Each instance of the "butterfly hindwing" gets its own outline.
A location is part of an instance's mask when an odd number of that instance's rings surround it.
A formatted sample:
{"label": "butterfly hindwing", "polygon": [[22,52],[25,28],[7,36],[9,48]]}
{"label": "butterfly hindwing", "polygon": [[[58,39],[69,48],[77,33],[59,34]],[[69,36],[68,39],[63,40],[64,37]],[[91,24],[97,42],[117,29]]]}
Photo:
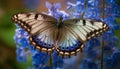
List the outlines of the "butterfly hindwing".
{"label": "butterfly hindwing", "polygon": [[29,39],[32,45],[36,47],[35,48],[41,51],[48,52],[46,53],[51,53],[54,49],[55,38],[52,33],[54,33],[54,27],[50,28],[48,28],[48,29],[43,31],[40,33],[39,34],[30,36]]}
{"label": "butterfly hindwing", "polygon": [[56,38],[52,36],[54,35],[52,35],[53,31],[57,28],[55,26],[57,21],[56,19],[50,16],[40,13],[19,13],[15,15],[12,17],[12,20],[19,25],[28,32],[29,32],[30,36],[29,39],[31,44],[36,48],[41,51],[50,52],[54,49],[54,47],[53,42],[54,42]]}

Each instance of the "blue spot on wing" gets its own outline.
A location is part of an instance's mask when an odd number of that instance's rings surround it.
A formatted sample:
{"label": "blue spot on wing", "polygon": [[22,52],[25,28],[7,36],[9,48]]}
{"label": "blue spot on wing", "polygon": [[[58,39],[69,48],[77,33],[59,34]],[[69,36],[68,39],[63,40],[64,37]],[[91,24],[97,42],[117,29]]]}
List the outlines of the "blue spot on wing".
{"label": "blue spot on wing", "polygon": [[35,43],[37,43],[38,46],[48,48],[52,48],[53,46],[53,44],[49,44],[44,42],[45,41],[41,41],[41,39],[39,39],[37,35],[36,35],[32,37]]}
{"label": "blue spot on wing", "polygon": [[77,50],[79,48],[81,48],[81,46],[83,43],[79,41],[75,41],[77,42],[71,46],[66,47],[60,46],[59,45],[59,50],[69,52]]}

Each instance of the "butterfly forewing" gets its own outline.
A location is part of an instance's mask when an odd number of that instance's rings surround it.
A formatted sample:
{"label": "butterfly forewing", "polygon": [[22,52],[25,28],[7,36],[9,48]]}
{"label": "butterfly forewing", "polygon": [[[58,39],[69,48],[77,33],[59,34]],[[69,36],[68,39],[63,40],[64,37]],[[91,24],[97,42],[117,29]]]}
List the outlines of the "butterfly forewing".
{"label": "butterfly forewing", "polygon": [[53,36],[54,30],[56,30],[55,24],[56,26],[57,21],[56,19],[50,16],[40,13],[19,13],[15,15],[12,17],[12,19],[13,21],[18,24],[24,29],[28,32],[29,32],[30,36],[29,39],[32,45],[34,46],[41,51],[50,52],[54,49],[54,42],[56,38]]}
{"label": "butterfly forewing", "polygon": [[47,27],[52,25],[56,24],[57,20],[54,18],[50,16],[40,13],[19,13],[15,15],[12,17],[12,19],[13,21],[18,24],[23,28],[30,33],[34,34],[36,33],[34,33],[35,31],[32,33],[33,30],[37,29],[36,30],[37,32],[39,30],[37,30],[39,28],[36,29],[36,27],[40,27],[40,29],[47,26]]}
{"label": "butterfly forewing", "polygon": [[[110,28],[106,25],[108,24],[106,24],[101,21],[86,19],[72,19],[68,20],[65,20],[64,22],[65,26],[69,26],[69,28],[71,28],[82,40],[84,42],[88,40],[90,39],[88,38],[94,38],[94,37],[99,35],[108,30]],[[72,29],[73,28],[75,29]],[[80,32],[82,33],[79,33]],[[81,36],[82,35],[84,36]]]}

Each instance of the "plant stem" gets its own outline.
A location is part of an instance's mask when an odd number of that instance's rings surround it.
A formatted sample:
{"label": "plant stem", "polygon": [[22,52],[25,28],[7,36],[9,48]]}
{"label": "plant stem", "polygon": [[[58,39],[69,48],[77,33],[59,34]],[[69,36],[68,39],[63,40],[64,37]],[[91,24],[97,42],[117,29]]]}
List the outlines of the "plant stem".
{"label": "plant stem", "polygon": [[53,61],[52,54],[51,52],[50,54],[50,65],[52,69],[54,69],[52,61]]}
{"label": "plant stem", "polygon": [[84,15],[87,8],[87,0],[84,0],[84,6],[85,6],[84,10],[82,14],[82,18],[84,18]]}
{"label": "plant stem", "polygon": [[103,65],[104,53],[104,43],[102,39],[101,41],[101,45],[102,43],[101,48],[101,69],[103,69]]}
{"label": "plant stem", "polygon": [[105,4],[105,0],[102,0],[102,19],[106,18],[105,17],[104,14]]}
{"label": "plant stem", "polygon": [[[104,55],[104,42],[101,36],[101,69],[103,69],[104,63],[103,65]],[[105,16],[104,15],[105,2],[106,1],[102,0],[102,18],[103,20]]]}

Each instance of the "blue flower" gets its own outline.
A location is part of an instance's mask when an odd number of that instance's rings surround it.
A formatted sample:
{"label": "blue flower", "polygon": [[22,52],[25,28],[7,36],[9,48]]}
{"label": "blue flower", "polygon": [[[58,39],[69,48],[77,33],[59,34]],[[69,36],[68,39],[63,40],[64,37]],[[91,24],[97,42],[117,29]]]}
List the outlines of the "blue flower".
{"label": "blue flower", "polygon": [[90,46],[94,47],[95,46],[100,46],[100,40],[97,38],[93,38],[95,39],[91,39],[89,42]]}
{"label": "blue flower", "polygon": [[84,5],[78,4],[76,4],[75,9],[75,11],[81,15],[83,14],[85,8]]}
{"label": "blue flower", "polygon": [[35,10],[36,8],[40,3],[40,1],[38,0],[24,0],[24,3],[26,7],[32,10]]}
{"label": "blue flower", "polygon": [[31,52],[33,53],[37,50],[33,47],[35,46],[29,45],[28,47]]}
{"label": "blue flower", "polygon": [[81,63],[79,69],[98,69],[98,65],[90,59],[84,58]]}
{"label": "blue flower", "polygon": [[48,2],[46,2],[46,7],[47,7],[49,12],[48,15],[50,15],[58,19],[58,18],[62,16],[64,18],[62,19],[67,19],[68,18],[68,14],[64,11],[58,10],[61,8],[61,4],[59,3],[51,4]]}
{"label": "blue flower", "polygon": [[48,66],[44,66],[46,67],[43,67],[43,69],[52,69],[52,68]]}
{"label": "blue flower", "polygon": [[[105,10],[111,13],[109,14],[115,17],[120,17],[119,13],[120,15],[120,7],[117,3],[117,1],[119,2],[119,0],[112,0],[106,0],[106,3],[108,7],[107,9],[109,10]],[[108,14],[110,13],[106,13]]]}
{"label": "blue flower", "polygon": [[105,69],[114,69],[115,64],[113,60],[114,59],[108,58],[106,58],[105,61]]}
{"label": "blue flower", "polygon": [[26,48],[27,47],[30,45],[28,39],[24,38],[21,38],[20,41],[21,46]]}
{"label": "blue flower", "polygon": [[111,47],[113,47],[117,46],[118,38],[119,37],[112,36],[114,37],[109,37],[111,38],[108,43],[105,44],[107,44]]}
{"label": "blue flower", "polygon": [[76,4],[74,4],[70,2],[67,3],[67,10],[68,10],[71,17],[72,18],[81,18],[84,11],[85,11],[84,4],[83,2],[77,1]]}
{"label": "blue flower", "polygon": [[112,39],[110,38],[114,36],[114,32],[112,31],[107,31],[109,32],[105,32],[102,36],[102,37],[104,41],[108,41],[109,43],[109,41]]}
{"label": "blue flower", "polygon": [[[28,38],[28,34],[29,35],[25,30],[18,26],[17,27],[16,31],[15,29],[16,35],[15,33],[14,39],[16,44],[21,45],[20,39],[21,40],[23,38]],[[27,41],[28,41],[28,40],[27,39]]]}
{"label": "blue flower", "polygon": [[[97,38],[93,38],[95,39],[92,39],[88,42],[87,43],[85,49],[85,53],[86,51],[87,57],[88,57],[92,59],[93,57],[93,59],[97,57],[99,55],[100,51],[100,48],[99,50],[101,43],[100,45],[100,40]],[[96,52],[96,50],[97,50],[97,51]]]}
{"label": "blue flower", "polygon": [[119,37],[114,36],[113,32],[109,31],[103,34],[104,45],[112,48],[116,46],[117,46],[118,38]]}
{"label": "blue flower", "polygon": [[115,4],[117,0],[105,0],[105,3],[111,4]]}
{"label": "blue flower", "polygon": [[67,8],[65,9],[70,10],[73,6],[74,8],[74,4],[70,2],[67,2]]}
{"label": "blue flower", "polygon": [[49,11],[50,13],[50,11],[53,12],[57,12],[57,10],[61,8],[61,4],[59,3],[52,4],[48,2],[46,2],[46,6]]}
{"label": "blue flower", "polygon": [[116,50],[116,52],[115,50],[111,56],[112,60],[113,59],[115,66],[115,68],[119,68],[118,67],[120,68],[120,50]]}
{"label": "blue flower", "polygon": [[15,30],[17,34],[24,35],[25,31],[24,29],[20,28],[19,28]]}
{"label": "blue flower", "polygon": [[53,54],[53,60],[54,58],[53,62],[54,68],[59,68],[57,67],[62,68],[64,63],[62,58],[58,55],[57,54],[55,51]]}
{"label": "blue flower", "polygon": [[88,0],[87,2],[87,6],[90,7],[97,7],[98,5],[98,0]]}
{"label": "blue flower", "polygon": [[[113,47],[108,46],[104,45],[104,57],[105,59],[110,57],[113,51]],[[105,61],[104,60],[104,62],[105,62]]]}
{"label": "blue flower", "polygon": [[114,8],[113,12],[114,10],[114,16],[116,17],[120,17],[119,13],[120,15],[120,6],[116,5],[112,7]]}
{"label": "blue flower", "polygon": [[42,65],[46,64],[49,58],[49,55],[43,52],[41,52],[35,51],[32,56],[34,66],[35,65],[40,65],[41,64]]}
{"label": "blue flower", "polygon": [[98,9],[97,8],[93,8],[91,7],[89,8],[85,11],[84,18],[88,18],[93,19],[100,20],[100,13]]}
{"label": "blue flower", "polygon": [[26,54],[25,49],[20,46],[17,46],[16,52],[17,56],[17,60],[21,62],[26,62]]}
{"label": "blue flower", "polygon": [[75,1],[81,3],[79,4],[84,4],[84,1],[86,0],[77,0]]}

